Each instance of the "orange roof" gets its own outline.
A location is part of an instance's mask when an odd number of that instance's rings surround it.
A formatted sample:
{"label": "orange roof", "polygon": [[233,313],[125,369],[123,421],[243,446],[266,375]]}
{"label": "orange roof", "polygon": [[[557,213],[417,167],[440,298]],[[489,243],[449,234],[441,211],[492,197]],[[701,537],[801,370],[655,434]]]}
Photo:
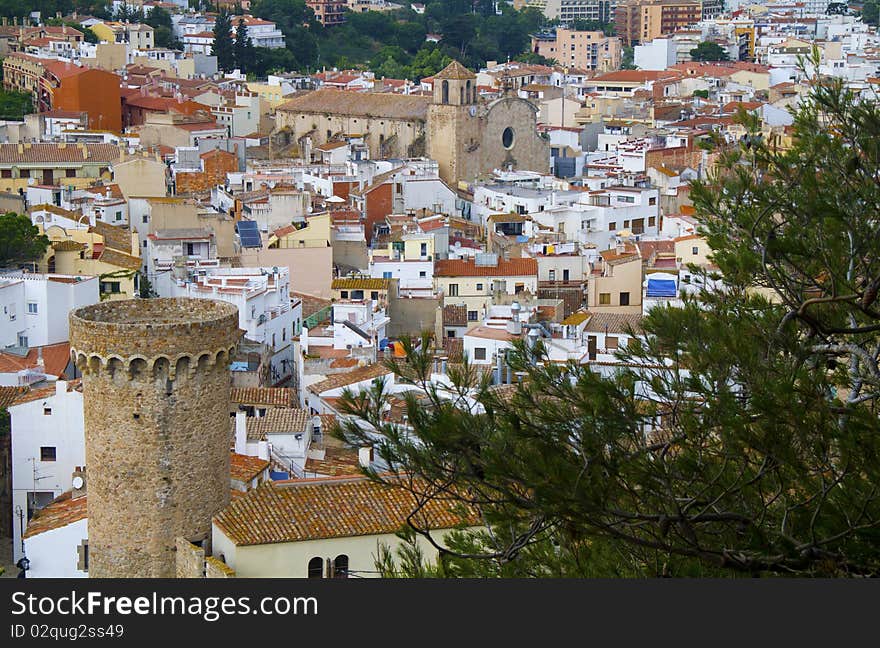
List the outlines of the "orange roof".
{"label": "orange roof", "polygon": [[31,348],[25,356],[18,355],[0,350],[0,373],[15,373],[24,369],[32,369],[38,366],[38,357],[41,349],[46,374],[56,376],[63,376],[70,359],[70,345],[68,341],[51,345]]}
{"label": "orange roof", "polygon": [[324,379],[309,386],[308,390],[316,394],[331,390],[349,386],[361,382],[378,378],[392,373],[391,370],[381,364],[372,364],[349,372],[334,374]]}
{"label": "orange roof", "polygon": [[445,260],[440,260],[435,263],[434,276],[462,277],[469,276],[483,276],[487,277],[502,276],[537,276],[537,260],[532,258],[516,258],[507,260],[499,259],[496,266],[477,266],[474,261],[465,259]]}
{"label": "orange roof", "polygon": [[21,397],[25,393],[29,391],[28,387],[10,386],[0,386],[0,409],[4,409],[15,402],[17,398]]}
{"label": "orange roof", "polygon": [[476,337],[486,339],[490,339],[502,341],[511,341],[519,337],[508,332],[504,329],[499,329],[486,326],[478,325],[469,330],[464,333],[464,336]]}
{"label": "orange roof", "polygon": [[347,448],[326,447],[323,459],[318,459],[310,456],[306,461],[304,470],[307,474],[312,473],[329,476],[361,475],[358,453],[355,449]]}
{"label": "orange roof", "polygon": [[591,85],[594,82],[615,82],[642,83],[663,78],[673,78],[681,76],[674,71],[667,70],[661,71],[637,70],[620,70],[595,77],[587,81],[587,85]]}
{"label": "orange roof", "polygon": [[269,467],[269,461],[258,457],[243,455],[232,452],[230,458],[230,475],[232,480],[244,482],[249,482],[258,476]]}
{"label": "orange roof", "polygon": [[[17,397],[15,401],[12,405],[17,405],[49,398],[56,394],[56,387],[53,383],[51,386],[27,390]],[[76,391],[81,391],[81,379],[67,382],[67,392]]]}
{"label": "orange roof", "polygon": [[[218,528],[237,546],[295,542],[331,538],[391,534],[399,530],[406,522],[406,517],[418,507],[414,496],[403,488],[378,483],[362,478],[330,478],[267,483],[235,500],[213,520]],[[420,526],[435,529],[453,528],[462,524],[476,525],[479,518],[473,513],[466,517],[453,511],[453,503],[438,498],[428,501],[414,518]]]}
{"label": "orange roof", "polygon": [[249,388],[232,388],[230,399],[232,403],[247,405],[269,405],[283,407],[290,407],[294,406],[294,393],[292,389],[288,388],[264,387],[251,387]]}
{"label": "orange roof", "polygon": [[25,539],[44,532],[62,527],[87,517],[86,497],[71,498],[72,493],[69,491],[64,493],[43,508],[35,512],[34,516],[28,521],[24,535]]}

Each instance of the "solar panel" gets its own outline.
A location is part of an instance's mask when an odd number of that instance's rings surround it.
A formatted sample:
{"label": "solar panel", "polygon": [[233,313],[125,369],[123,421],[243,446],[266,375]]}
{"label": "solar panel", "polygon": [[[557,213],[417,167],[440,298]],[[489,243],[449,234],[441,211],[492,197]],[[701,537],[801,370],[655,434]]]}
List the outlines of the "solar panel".
{"label": "solar panel", "polygon": [[256,222],[252,221],[238,221],[237,228],[242,246],[246,248],[262,248],[262,239]]}

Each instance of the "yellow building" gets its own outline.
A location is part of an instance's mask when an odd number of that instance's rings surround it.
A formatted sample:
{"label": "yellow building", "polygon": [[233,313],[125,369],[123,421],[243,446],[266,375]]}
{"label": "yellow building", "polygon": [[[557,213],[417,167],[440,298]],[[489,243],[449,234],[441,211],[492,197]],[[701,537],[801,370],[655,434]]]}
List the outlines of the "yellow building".
{"label": "yellow building", "polygon": [[249,82],[246,85],[249,92],[256,94],[264,101],[272,111],[282,104],[286,101],[282,93],[282,89],[281,85],[271,85],[267,83]]}
{"label": "yellow building", "polygon": [[39,271],[69,275],[82,275],[98,277],[101,300],[113,300],[130,299],[138,293],[139,287],[138,275],[142,262],[139,252],[137,236],[127,229],[98,222],[88,229],[66,229],[57,225],[51,225],[45,229],[41,223],[37,227],[50,239],[50,246],[38,264]]}
{"label": "yellow building", "polygon": [[677,260],[682,266],[686,266],[690,264],[705,268],[713,265],[710,257],[711,249],[706,239],[701,236],[695,234],[674,238],[675,248],[675,255]]}
{"label": "yellow building", "polygon": [[374,251],[370,250],[371,259],[386,261],[428,261],[434,259],[434,237],[430,234],[410,234],[402,236],[400,240],[389,242],[387,248]]}
{"label": "yellow building", "polygon": [[273,231],[268,240],[268,248],[273,249],[283,249],[317,247],[328,247],[330,239],[330,217],[329,212],[308,216],[304,226],[290,225]]}
{"label": "yellow building", "polygon": [[588,279],[588,291],[587,302],[589,311],[595,313],[640,313],[642,309],[642,258],[634,247],[624,249],[610,249],[600,253],[600,260]]}

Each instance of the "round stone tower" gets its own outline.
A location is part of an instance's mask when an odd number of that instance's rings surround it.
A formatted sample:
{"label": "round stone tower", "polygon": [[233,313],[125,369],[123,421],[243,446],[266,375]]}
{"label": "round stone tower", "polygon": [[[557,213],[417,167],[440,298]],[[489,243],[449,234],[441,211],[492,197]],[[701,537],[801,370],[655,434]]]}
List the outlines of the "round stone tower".
{"label": "round stone tower", "polygon": [[177,298],[113,301],[81,308],[70,314],[71,356],[82,373],[88,483],[89,577],[175,577],[175,538],[181,536],[210,550],[211,518],[229,503],[230,493],[230,357],[241,335],[236,305],[210,300]]}

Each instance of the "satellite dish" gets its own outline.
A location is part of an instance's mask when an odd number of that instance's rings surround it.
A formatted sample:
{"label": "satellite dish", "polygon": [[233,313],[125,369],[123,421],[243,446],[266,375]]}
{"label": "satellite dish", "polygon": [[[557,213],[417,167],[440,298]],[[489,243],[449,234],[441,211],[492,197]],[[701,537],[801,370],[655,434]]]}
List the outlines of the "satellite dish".
{"label": "satellite dish", "polygon": [[84,481],[82,477],[80,476],[75,476],[72,481],[72,484],[75,489],[80,489],[84,486]]}

